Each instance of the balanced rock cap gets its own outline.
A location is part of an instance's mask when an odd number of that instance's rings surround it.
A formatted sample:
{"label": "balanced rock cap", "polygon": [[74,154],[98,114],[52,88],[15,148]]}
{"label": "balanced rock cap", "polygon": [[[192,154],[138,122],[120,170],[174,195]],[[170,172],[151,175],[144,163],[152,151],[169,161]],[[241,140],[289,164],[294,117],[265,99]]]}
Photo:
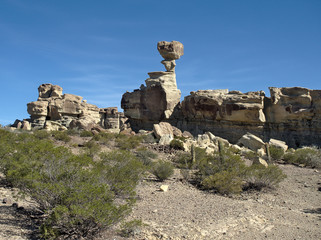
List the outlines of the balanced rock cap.
{"label": "balanced rock cap", "polygon": [[184,48],[183,44],[177,41],[173,41],[169,42],[165,41],[161,41],[157,43],[157,48],[162,57],[166,60],[176,60],[180,58],[184,53]]}

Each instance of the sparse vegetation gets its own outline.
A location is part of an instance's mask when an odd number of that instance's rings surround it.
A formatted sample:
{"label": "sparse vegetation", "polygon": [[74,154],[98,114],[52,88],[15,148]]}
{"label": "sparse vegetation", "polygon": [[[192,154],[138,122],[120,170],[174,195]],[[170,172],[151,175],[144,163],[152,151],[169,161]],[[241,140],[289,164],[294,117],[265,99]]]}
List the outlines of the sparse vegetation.
{"label": "sparse vegetation", "polygon": [[128,136],[124,134],[119,134],[118,136],[117,134],[116,141],[117,147],[124,150],[128,150],[137,148],[141,143],[143,139],[141,136],[136,136],[138,135],[132,136],[133,135]]}
{"label": "sparse vegetation", "polygon": [[273,146],[275,145],[270,145],[269,147],[270,155],[273,159],[274,160],[281,160],[285,153],[284,149],[279,147]]}
{"label": "sparse vegetation", "polygon": [[136,155],[137,157],[145,166],[150,167],[152,164],[152,160],[157,158],[157,154],[145,148],[141,148],[137,150]]}
{"label": "sparse vegetation", "polygon": [[93,135],[94,134],[90,131],[84,130],[80,132],[80,137],[92,137]]}
{"label": "sparse vegetation", "polygon": [[143,225],[142,221],[140,220],[133,220],[131,221],[125,222],[121,224],[120,236],[127,237],[127,238],[133,236],[137,233],[141,231],[140,230]]}
{"label": "sparse vegetation", "polygon": [[177,139],[173,139],[170,143],[170,147],[173,149],[180,150],[184,150],[184,145],[182,141]]}
{"label": "sparse vegetation", "polygon": [[174,171],[174,166],[169,162],[164,161],[160,161],[156,163],[155,164],[152,168],[151,172],[156,176],[159,181],[163,181],[167,179],[173,175]]}
{"label": "sparse vegetation", "polygon": [[29,195],[39,203],[41,209],[48,214],[44,219],[40,229],[41,237],[47,239],[55,239],[59,236],[74,238],[84,237],[88,240],[99,231],[121,220],[130,210],[135,200],[135,187],[144,171],[143,164],[132,154],[126,151],[116,151],[109,153],[101,154],[101,160],[97,162],[87,155],[74,155],[64,147],[57,147],[49,140],[39,139],[33,135],[24,133],[16,134],[1,130],[0,139],[0,164],[1,170],[5,175],[8,182],[17,187],[25,194]]}
{"label": "sparse vegetation", "polygon": [[69,136],[67,131],[52,131],[51,134],[54,138],[54,139],[65,142],[66,143],[70,141],[71,140],[70,136]]}
{"label": "sparse vegetation", "polygon": [[305,166],[321,168],[321,150],[315,147],[306,147],[295,150],[291,150],[284,154],[284,160],[286,163],[295,164],[300,164]]}

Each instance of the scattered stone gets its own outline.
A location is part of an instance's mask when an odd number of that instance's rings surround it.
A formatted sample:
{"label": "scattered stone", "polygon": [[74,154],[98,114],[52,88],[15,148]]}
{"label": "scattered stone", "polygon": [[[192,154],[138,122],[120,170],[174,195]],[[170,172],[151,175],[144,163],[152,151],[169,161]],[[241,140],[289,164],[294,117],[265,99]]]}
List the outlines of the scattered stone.
{"label": "scattered stone", "polygon": [[161,191],[166,192],[168,191],[169,186],[167,185],[161,185],[160,188]]}
{"label": "scattered stone", "polygon": [[260,164],[266,167],[268,167],[268,163],[263,159],[259,157],[257,157],[253,162],[253,164]]}
{"label": "scattered stone", "polygon": [[254,151],[258,151],[257,150],[262,148],[263,150],[265,147],[265,143],[258,137],[253,134],[249,133],[247,133],[241,137],[238,142],[237,145],[242,146],[244,146]]}
{"label": "scattered stone", "polygon": [[287,151],[288,147],[284,141],[274,139],[270,139],[269,144],[269,145],[277,147],[283,149],[285,151]]}
{"label": "scattered stone", "polygon": [[154,124],[153,129],[155,136],[159,139],[166,135],[167,136],[171,136],[172,139],[174,135],[173,132],[172,125],[166,122],[161,122],[158,124]]}
{"label": "scattered stone", "polygon": [[2,203],[5,204],[12,204],[12,199],[9,197],[7,197],[3,199]]}

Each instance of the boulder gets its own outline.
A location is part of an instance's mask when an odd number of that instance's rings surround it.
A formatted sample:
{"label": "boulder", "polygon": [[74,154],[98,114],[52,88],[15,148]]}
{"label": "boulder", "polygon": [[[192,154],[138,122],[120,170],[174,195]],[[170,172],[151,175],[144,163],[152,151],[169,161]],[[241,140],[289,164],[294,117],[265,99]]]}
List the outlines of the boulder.
{"label": "boulder", "polygon": [[254,151],[258,151],[256,150],[265,148],[265,144],[262,139],[250,133],[247,133],[241,137],[238,142],[237,145],[246,147]]}
{"label": "boulder", "polygon": [[284,141],[274,139],[270,139],[269,144],[270,146],[274,146],[282,149],[285,151],[287,151],[288,147]]}
{"label": "boulder", "polygon": [[253,162],[253,164],[260,164],[266,167],[268,167],[268,163],[263,159],[261,157],[257,157]]}
{"label": "boulder", "polygon": [[62,131],[67,130],[67,128],[61,124],[57,122],[53,121],[46,121],[44,129],[48,131]]}
{"label": "boulder", "polygon": [[158,124],[154,124],[153,129],[154,135],[159,139],[165,135],[169,135],[173,137],[174,136],[173,131],[171,124],[170,124],[166,122],[161,122]]}
{"label": "boulder", "polygon": [[170,142],[174,139],[173,135],[169,134],[166,134],[162,135],[159,141],[159,144],[162,145],[170,145]]}
{"label": "boulder", "polygon": [[177,41],[173,41],[169,42],[165,41],[159,41],[157,45],[157,49],[161,55],[165,60],[176,60],[180,58],[184,53],[184,48],[183,44]]}
{"label": "boulder", "polygon": [[30,131],[31,130],[31,126],[29,122],[25,120],[22,121],[22,125],[21,129]]}

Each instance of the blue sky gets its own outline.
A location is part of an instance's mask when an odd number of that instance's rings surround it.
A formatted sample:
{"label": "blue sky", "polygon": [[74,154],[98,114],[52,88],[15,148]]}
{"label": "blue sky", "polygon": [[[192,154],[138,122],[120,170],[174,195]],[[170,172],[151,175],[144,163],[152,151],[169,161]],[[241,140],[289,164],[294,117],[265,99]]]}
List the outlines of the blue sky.
{"label": "blue sky", "polygon": [[136,89],[148,78],[147,72],[164,70],[159,53],[156,48],[157,42],[177,40],[184,44],[185,54],[176,63],[177,83],[183,97],[198,89],[219,89],[226,88],[245,92],[263,90],[269,95],[268,86],[283,87],[300,86],[312,89],[321,89],[321,0],[202,0],[196,1],[120,0],[116,1],[98,0],[58,0],[54,1],[36,0],[0,0],[0,124],[5,125],[28,117],[26,103],[37,100],[38,95],[37,88],[41,83],[50,83],[60,85],[64,92],[83,96],[87,101],[100,107],[120,106],[121,97],[124,92]]}

